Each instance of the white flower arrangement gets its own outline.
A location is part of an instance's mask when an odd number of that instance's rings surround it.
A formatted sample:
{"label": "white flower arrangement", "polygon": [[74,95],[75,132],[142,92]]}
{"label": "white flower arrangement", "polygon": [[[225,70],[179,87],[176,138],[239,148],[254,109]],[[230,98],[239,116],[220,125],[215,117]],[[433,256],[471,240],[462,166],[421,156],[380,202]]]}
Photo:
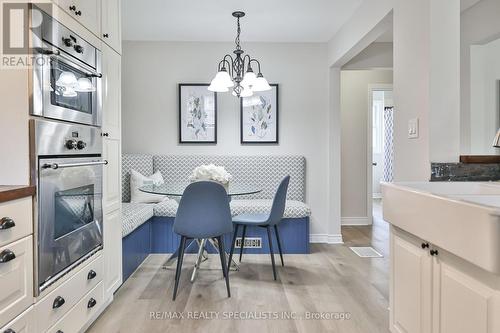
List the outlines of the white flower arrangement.
{"label": "white flower arrangement", "polygon": [[207,165],[202,165],[195,168],[189,178],[191,182],[208,180],[217,182],[223,185],[227,189],[228,185],[232,178],[231,174],[227,172],[225,168],[221,166],[217,166],[213,164]]}

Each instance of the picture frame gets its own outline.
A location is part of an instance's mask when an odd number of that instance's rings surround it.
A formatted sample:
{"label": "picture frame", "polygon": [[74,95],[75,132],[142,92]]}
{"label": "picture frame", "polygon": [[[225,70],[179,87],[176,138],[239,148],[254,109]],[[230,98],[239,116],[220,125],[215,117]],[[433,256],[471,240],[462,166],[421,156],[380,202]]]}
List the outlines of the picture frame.
{"label": "picture frame", "polygon": [[240,144],[279,144],[279,84],[269,84],[272,88],[270,91],[256,92],[250,97],[240,98]]}
{"label": "picture frame", "polygon": [[217,92],[208,91],[209,84],[201,83],[180,83],[178,86],[178,120],[179,144],[217,144]]}

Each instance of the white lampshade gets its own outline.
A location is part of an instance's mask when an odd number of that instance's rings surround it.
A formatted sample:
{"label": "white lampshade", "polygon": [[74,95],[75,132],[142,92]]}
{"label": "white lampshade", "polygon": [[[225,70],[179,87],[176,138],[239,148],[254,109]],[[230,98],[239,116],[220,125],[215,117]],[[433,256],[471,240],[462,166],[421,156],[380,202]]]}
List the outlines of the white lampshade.
{"label": "white lampshade", "polygon": [[209,91],[218,92],[227,92],[229,91],[228,87],[221,83],[216,81],[215,77],[208,88]]}
{"label": "white lampshade", "polygon": [[255,80],[255,81],[252,87],[252,90],[258,92],[263,91],[267,91],[272,89],[272,88],[264,77],[259,72],[259,74]]}
{"label": "white lampshade", "polygon": [[60,75],[57,81],[56,80],[56,85],[62,87],[67,87],[74,88],[76,87],[78,83],[75,74],[71,72],[67,72],[65,71],[60,74]]}
{"label": "white lampshade", "polygon": [[77,86],[75,89],[75,91],[80,92],[91,92],[96,91],[96,88],[95,88],[89,78],[79,78],[77,81]]}
{"label": "white lampshade", "polygon": [[253,86],[257,77],[253,71],[247,71],[244,76],[243,80],[241,83],[241,85],[245,87],[249,87]]}
{"label": "white lampshade", "polygon": [[233,81],[232,80],[227,71],[228,70],[222,70],[218,72],[212,82],[218,86],[233,87],[234,85]]}

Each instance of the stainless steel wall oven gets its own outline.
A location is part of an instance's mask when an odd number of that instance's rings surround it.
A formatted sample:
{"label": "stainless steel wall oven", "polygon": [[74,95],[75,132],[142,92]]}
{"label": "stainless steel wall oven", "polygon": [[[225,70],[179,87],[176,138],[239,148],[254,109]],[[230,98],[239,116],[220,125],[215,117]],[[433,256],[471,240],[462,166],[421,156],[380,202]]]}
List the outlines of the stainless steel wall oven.
{"label": "stainless steel wall oven", "polygon": [[37,238],[36,255],[38,292],[41,292],[66,273],[101,249],[103,244],[102,220],[103,216],[102,208],[103,168],[107,162],[102,159],[102,146],[101,129],[94,127],[34,119],[29,122],[33,140],[32,144],[35,155],[33,162],[37,186]]}
{"label": "stainless steel wall oven", "polygon": [[30,111],[32,115],[95,126],[101,126],[101,92],[102,88],[101,79],[101,53],[98,49],[42,11],[40,11],[43,18],[41,25],[32,29],[32,41],[35,57],[32,75],[30,79],[32,95]]}

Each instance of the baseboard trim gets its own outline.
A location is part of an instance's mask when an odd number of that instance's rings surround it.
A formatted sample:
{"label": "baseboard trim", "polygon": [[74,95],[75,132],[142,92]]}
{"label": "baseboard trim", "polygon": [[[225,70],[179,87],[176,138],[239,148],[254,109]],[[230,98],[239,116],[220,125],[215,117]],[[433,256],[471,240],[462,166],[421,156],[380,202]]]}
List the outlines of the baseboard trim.
{"label": "baseboard trim", "polygon": [[341,220],[341,224],[344,226],[354,226],[367,225],[371,225],[371,222],[368,217],[342,217]]}
{"label": "baseboard trim", "polygon": [[310,243],[317,243],[336,244],[343,244],[343,239],[341,234],[310,234]]}

